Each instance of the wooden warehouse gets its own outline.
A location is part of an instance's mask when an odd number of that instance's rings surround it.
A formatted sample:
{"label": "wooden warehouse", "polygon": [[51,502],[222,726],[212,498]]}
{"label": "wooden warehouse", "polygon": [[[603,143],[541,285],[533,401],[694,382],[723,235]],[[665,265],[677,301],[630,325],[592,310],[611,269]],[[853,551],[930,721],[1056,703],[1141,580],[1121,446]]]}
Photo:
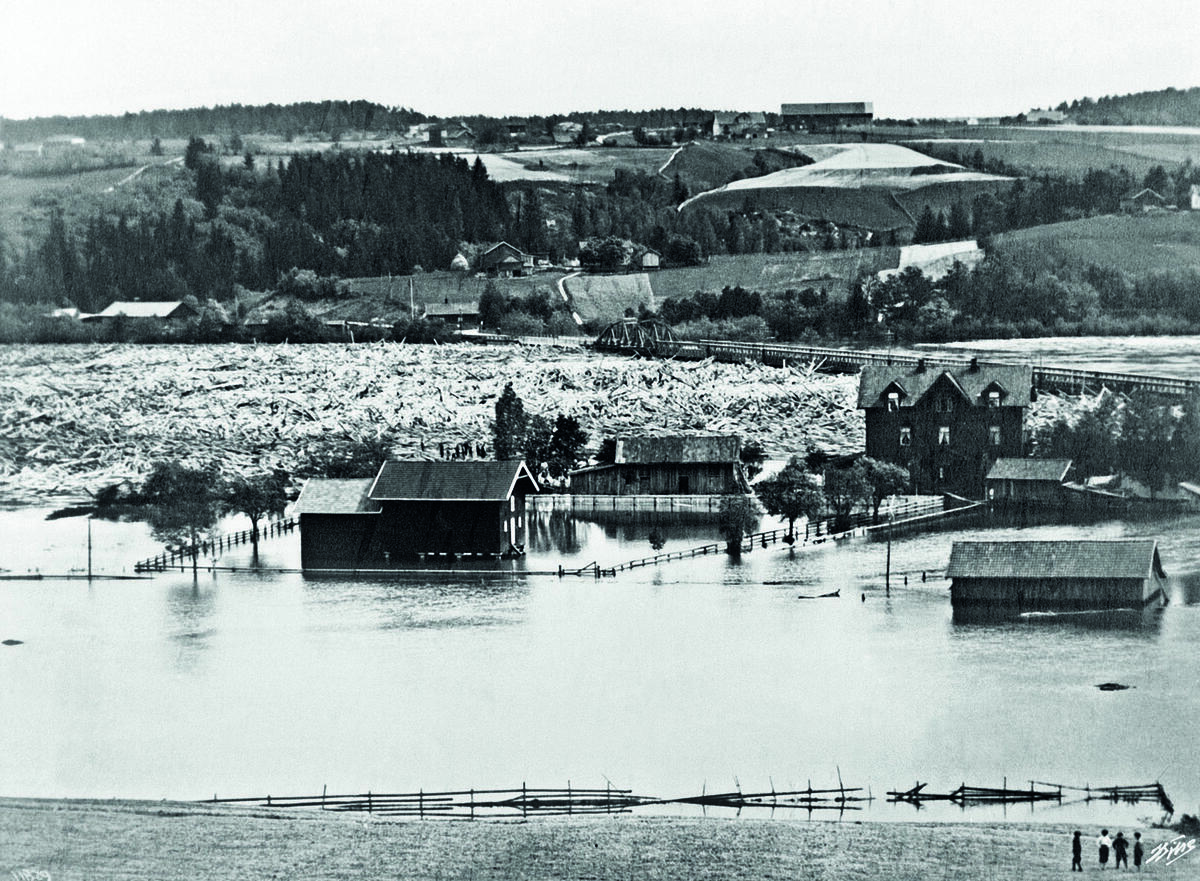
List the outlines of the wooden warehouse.
{"label": "wooden warehouse", "polygon": [[1165,575],[1154,539],[1130,540],[1030,541],[960,541],[953,544],[946,575],[951,581],[951,604],[956,609],[1002,609],[1014,612],[1140,609],[1152,603],[1165,603]]}
{"label": "wooden warehouse", "polygon": [[447,462],[388,460],[374,479],[354,480],[309,479],[295,507],[300,518],[302,567],[306,569],[355,569],[384,568],[401,561],[433,555],[501,557],[524,553],[527,531],[525,496],[539,490],[526,464],[519,460],[496,462],[481,461]]}
{"label": "wooden warehouse", "polygon": [[571,473],[570,486],[572,494],[607,495],[719,495],[748,493],[749,488],[740,463],[741,443],[736,435],[713,433],[688,434],[619,438],[616,442],[613,462],[577,470]]}

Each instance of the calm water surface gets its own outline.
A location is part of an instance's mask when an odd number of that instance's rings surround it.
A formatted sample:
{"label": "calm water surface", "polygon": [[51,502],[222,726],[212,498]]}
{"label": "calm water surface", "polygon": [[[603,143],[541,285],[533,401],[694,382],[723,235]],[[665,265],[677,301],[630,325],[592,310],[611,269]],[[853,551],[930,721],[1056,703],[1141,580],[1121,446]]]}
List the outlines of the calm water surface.
{"label": "calm water surface", "polygon": [[[876,794],[921,780],[937,790],[1035,779],[1074,784],[1142,783],[1161,778],[1181,809],[1193,811],[1200,800],[1200,760],[1193,746],[1200,715],[1195,659],[1200,652],[1200,593],[1190,585],[1200,570],[1200,516],[1152,523],[1005,530],[1022,538],[1155,535],[1172,579],[1173,603],[1160,614],[1048,618],[992,625],[953,623],[943,569],[952,539],[983,534],[967,529],[894,542],[892,595],[884,592],[885,545],[857,541],[790,554],[778,546],[753,551],[738,562],[711,556],[605,579],[532,577],[492,572],[369,580],[311,579],[292,574],[171,574],[144,581],[0,581],[0,638],[24,639],[24,645],[0,648],[0,795],[176,798],[331,791],[399,791],[520,785],[630,786],[643,795],[678,796],[707,791],[834,785],[839,767],[848,785],[870,785]],[[647,523],[581,522],[540,515],[528,568],[628,559],[649,553]],[[17,573],[53,560],[56,570],[87,565],[85,520],[42,521],[42,511],[0,511],[5,567]],[[113,572],[156,550],[142,525],[95,523],[96,566]],[[1117,823],[1157,813],[1146,806],[1036,808],[1032,819]],[[293,535],[263,544],[264,565],[295,566],[299,540]],[[712,539],[701,526],[665,521],[670,550]],[[914,808],[875,802],[864,817],[912,820]],[[1108,680],[1129,684],[1128,691],[1100,692],[1094,685]],[[920,813],[934,819],[961,815],[945,805]],[[1001,811],[972,809],[965,819],[995,819]],[[838,599],[798,598],[837,588]],[[1009,808],[1008,817],[1031,816],[1027,808]],[[246,563],[240,550],[221,562]]]}

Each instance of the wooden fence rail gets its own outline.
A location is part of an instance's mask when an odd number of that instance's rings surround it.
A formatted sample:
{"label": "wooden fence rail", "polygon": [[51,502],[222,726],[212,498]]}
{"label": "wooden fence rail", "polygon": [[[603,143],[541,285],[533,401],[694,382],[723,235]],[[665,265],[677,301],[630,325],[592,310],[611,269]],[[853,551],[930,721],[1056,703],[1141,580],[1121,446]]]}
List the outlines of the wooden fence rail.
{"label": "wooden fence rail", "polygon": [[256,529],[252,528],[221,535],[192,546],[181,548],[174,551],[165,551],[159,555],[139,561],[134,566],[134,572],[159,572],[175,568],[188,568],[199,555],[209,555],[254,541],[256,532],[258,541],[289,533],[298,528],[298,520],[294,518],[285,518],[270,521]]}

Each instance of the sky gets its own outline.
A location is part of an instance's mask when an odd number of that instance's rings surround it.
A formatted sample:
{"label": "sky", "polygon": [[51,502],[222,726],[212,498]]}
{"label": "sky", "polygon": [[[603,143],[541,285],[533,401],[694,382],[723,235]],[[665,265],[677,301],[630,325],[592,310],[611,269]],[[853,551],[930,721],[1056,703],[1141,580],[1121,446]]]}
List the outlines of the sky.
{"label": "sky", "polygon": [[1014,0],[976,4],[965,0],[671,0],[607,0],[603,3],[539,0],[423,2],[408,0],[294,0],[284,3],[238,0],[166,3],[160,0],[6,0],[0,13],[0,117],[108,114],[163,108],[361,98],[432,114],[543,115],[574,110],[674,107],[778,111],[781,102],[873,100],[877,117],[983,116],[1011,114],[1080,97],[1200,85],[1200,53],[1194,47],[1200,8],[1193,0]]}

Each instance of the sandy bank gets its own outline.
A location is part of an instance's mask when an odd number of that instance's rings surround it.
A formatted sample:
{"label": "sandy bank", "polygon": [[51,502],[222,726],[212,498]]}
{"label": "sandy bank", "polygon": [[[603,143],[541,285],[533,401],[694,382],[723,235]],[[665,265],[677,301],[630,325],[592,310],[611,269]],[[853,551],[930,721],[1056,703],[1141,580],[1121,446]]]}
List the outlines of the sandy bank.
{"label": "sandy bank", "polygon": [[[298,879],[588,879],[594,881],[641,879],[928,879],[1059,878],[1068,874],[1071,828],[1056,825],[811,822],[801,820],[614,817],[503,822],[390,821],[308,812],[279,812],[168,802],[27,800],[0,799],[0,873],[47,872],[54,881],[70,879]],[[1143,868],[1147,877],[1192,878],[1200,868],[1200,854],[1192,853],[1168,867],[1159,862]],[[1097,830],[1085,830],[1084,866],[1089,873],[1099,870],[1092,841]],[[1172,835],[1159,830],[1142,830],[1149,848]]]}

